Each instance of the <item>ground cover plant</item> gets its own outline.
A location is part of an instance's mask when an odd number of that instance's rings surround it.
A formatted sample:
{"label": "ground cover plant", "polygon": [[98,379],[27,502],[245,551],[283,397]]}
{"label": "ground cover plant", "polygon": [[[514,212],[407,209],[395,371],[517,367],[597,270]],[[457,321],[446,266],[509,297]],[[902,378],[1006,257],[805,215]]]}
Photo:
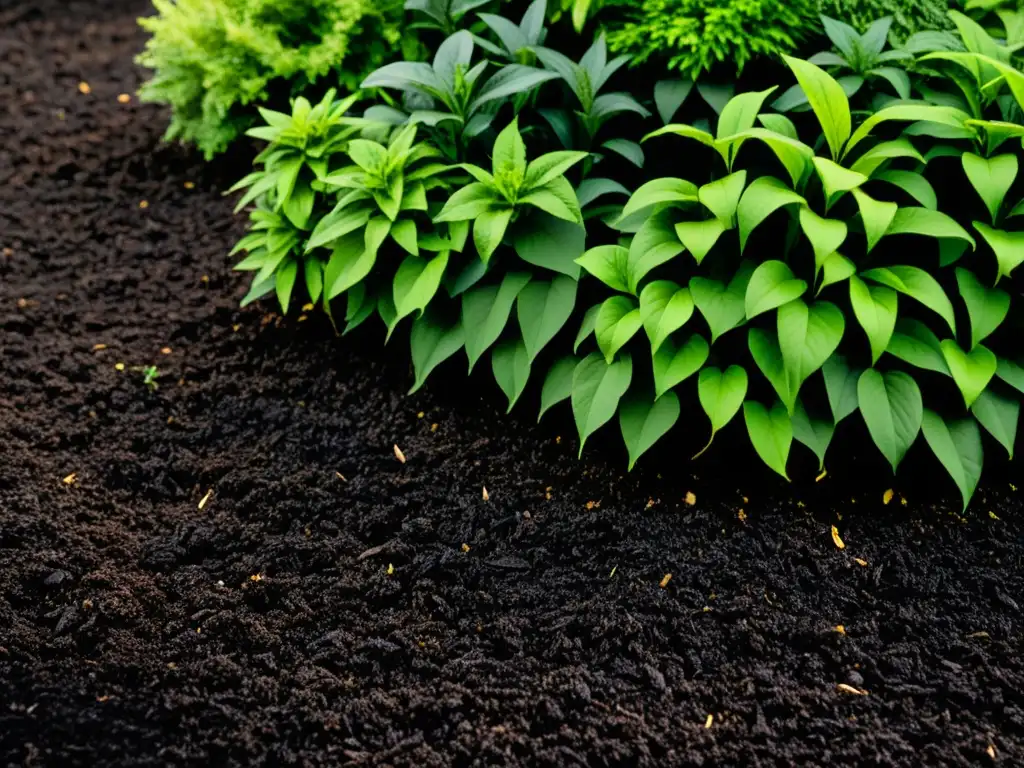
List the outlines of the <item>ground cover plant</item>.
{"label": "ground cover plant", "polygon": [[258,119],[256,103],[284,103],[311,84],[322,81],[349,89],[356,88],[364,75],[404,48],[412,55],[416,40],[403,33],[400,3],[378,2],[367,0],[213,0],[154,0],[155,15],[141,18],[139,22],[152,35],[137,62],[153,71],[153,77],[141,87],[142,100],[171,105],[171,122],[165,138],[195,144],[208,159],[222,152]]}
{"label": "ground cover plant", "polygon": [[[827,17],[822,20],[834,50],[807,60],[784,58],[797,84],[751,92],[705,94],[713,119],[652,128],[652,112],[630,93],[603,90],[628,59],[609,59],[602,35],[577,63],[550,47],[543,28],[545,6],[537,0],[519,22],[481,13],[483,39],[463,29],[446,37],[429,63],[395,63],[370,74],[363,85],[400,91],[406,99],[352,113],[356,100],[295,103],[292,115],[264,113],[268,125],[250,133],[271,143],[257,161],[265,167],[239,183],[248,190],[238,206],[257,200],[239,269],[257,272],[247,302],[274,292],[286,312],[301,273],[307,298],[335,314],[332,302],[344,300],[344,332],[378,315],[389,338],[408,319],[415,391],[437,365],[464,350],[470,372],[487,353],[494,378],[514,408],[531,380],[539,381],[541,414],[565,400],[572,406],[581,448],[596,430],[616,419],[632,465],[677,423],[683,396],[701,404],[708,446],[733,420],[741,420],[758,456],[785,478],[794,442],[809,448],[823,471],[836,431],[860,422],[894,472],[920,435],[955,482],[966,506],[979,480],[987,439],[1013,457],[1024,377],[1012,336],[1022,320],[1012,304],[1014,271],[1024,257],[1018,218],[1024,213],[1018,177],[1024,77],[1013,63],[1015,51],[959,11],[949,13],[958,35],[924,31],[897,50],[888,47],[891,18],[879,19],[863,33]],[[686,173],[675,177],[646,172],[637,130]],[[661,90],[653,106],[665,122],[682,109],[690,88]],[[974,192],[967,205],[955,196],[966,184]]]}

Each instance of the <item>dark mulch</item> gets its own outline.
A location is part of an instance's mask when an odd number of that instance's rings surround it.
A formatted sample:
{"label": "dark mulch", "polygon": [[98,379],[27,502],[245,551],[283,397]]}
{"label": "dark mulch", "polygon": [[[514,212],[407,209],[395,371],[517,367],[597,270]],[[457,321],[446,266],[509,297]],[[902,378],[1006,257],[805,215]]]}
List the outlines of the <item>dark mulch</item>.
{"label": "dark mulch", "polygon": [[[541,427],[499,414],[486,370],[472,388],[454,370],[411,399],[402,395],[411,378],[400,347],[381,357],[377,330],[339,342],[317,316],[280,322],[264,309],[237,310],[244,287],[225,254],[243,227],[219,192],[244,169],[231,157],[206,171],[194,155],[161,144],[162,110],[117,101],[141,81],[131,59],[144,39],[133,24],[144,3],[5,2],[0,4],[0,759],[7,765],[756,765],[1019,765],[1024,762],[1023,515],[1011,468],[993,472],[965,519],[943,498],[952,488],[924,452],[887,507],[881,493],[892,483],[871,459],[813,483],[814,468],[786,487],[727,442],[693,466],[682,451],[626,477],[615,441],[593,447],[581,463],[567,418]],[[158,364],[160,389],[148,391],[138,368]],[[841,551],[830,536],[834,524],[847,544]]]}

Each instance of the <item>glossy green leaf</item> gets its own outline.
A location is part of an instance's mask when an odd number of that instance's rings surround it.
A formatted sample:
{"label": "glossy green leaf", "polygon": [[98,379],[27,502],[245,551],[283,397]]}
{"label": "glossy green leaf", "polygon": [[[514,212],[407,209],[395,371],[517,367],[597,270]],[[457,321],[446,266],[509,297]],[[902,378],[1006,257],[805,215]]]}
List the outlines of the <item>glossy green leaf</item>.
{"label": "glossy green leaf", "polygon": [[893,267],[872,269],[862,273],[863,278],[887,286],[916,300],[936,313],[945,320],[952,333],[956,334],[955,314],[951,303],[938,281],[922,268],[904,265],[898,265]]}
{"label": "glossy green leaf", "polygon": [[819,458],[819,471],[824,469],[825,457],[835,431],[835,425],[832,420],[811,415],[800,400],[797,400],[791,419],[794,439],[809,448]]}
{"label": "glossy green leaf", "polygon": [[712,344],[726,332],[744,323],[746,319],[745,298],[748,284],[754,271],[754,265],[748,261],[742,261],[728,286],[718,281],[699,277],[692,278],[689,287],[695,304],[710,327]]}
{"label": "glossy green leaf", "polygon": [[474,182],[457,190],[446,202],[441,212],[434,219],[435,223],[475,219],[500,201],[500,196],[490,187],[480,182]]}
{"label": "glossy green leaf", "polygon": [[858,403],[871,437],[890,464],[894,474],[920,431],[923,414],[923,406],[921,394],[917,384],[908,374],[898,371],[882,373],[874,369],[867,369],[861,376],[858,383]]}
{"label": "glossy green leaf", "polygon": [[832,303],[821,301],[815,302],[809,308],[802,300],[795,300],[779,308],[777,318],[778,339],[783,362],[783,366],[788,382],[789,399],[783,401],[791,414],[798,394],[804,382],[830,358],[842,339],[845,328],[845,321],[842,311]]}
{"label": "glossy green leaf", "polygon": [[656,395],[660,397],[683,381],[699,371],[708,358],[710,349],[706,340],[698,334],[692,334],[680,347],[671,339],[666,340],[653,355],[652,362]]}
{"label": "glossy green leaf", "polygon": [[998,262],[999,278],[1010,277],[1014,269],[1024,262],[1024,232],[1009,232],[995,229],[981,222],[974,221],[973,225],[986,241],[994,253]]}
{"label": "glossy green leaf", "polygon": [[496,381],[508,399],[508,411],[510,412],[525,388],[530,375],[531,361],[522,340],[506,340],[496,346],[492,354],[492,371]]}
{"label": "glossy green leaf", "polygon": [[593,333],[595,329],[597,316],[604,302],[595,305],[586,311],[583,318],[578,332],[574,342],[573,353],[577,352],[582,343]]}
{"label": "glossy green leaf", "polygon": [[791,388],[791,383],[786,371],[777,332],[759,328],[751,328],[748,332],[748,347],[752,357],[758,368],[771,385],[788,411],[790,403],[794,402],[798,393]]}
{"label": "glossy green leaf", "polygon": [[983,463],[983,448],[980,430],[976,421],[970,417],[947,422],[935,412],[926,409],[923,414],[922,430],[927,443],[955,483],[960,491],[963,501],[963,511],[966,509],[980,479]]}
{"label": "glossy green leaf", "polygon": [[681,243],[692,255],[699,265],[714,246],[725,231],[725,227],[720,219],[708,219],[710,220],[680,222],[675,225],[675,233]]}
{"label": "glossy green leaf", "polygon": [[598,344],[607,362],[611,363],[617,351],[623,347],[640,329],[642,325],[641,314],[637,301],[630,297],[616,296],[608,299],[602,304],[595,321],[595,332]]}
{"label": "glossy green leaf", "polygon": [[[873,180],[882,181],[896,186],[912,197],[921,206],[934,212],[938,207],[938,200],[934,189],[928,180],[922,175],[916,172],[893,169],[875,173]],[[926,221],[924,226],[906,231],[917,234],[929,234]],[[909,211],[917,211],[912,206]],[[904,214],[910,216],[916,214]]]}
{"label": "glossy green leaf", "polygon": [[671,211],[665,211],[649,217],[638,230],[629,246],[628,273],[629,292],[636,294],[640,282],[651,270],[669,261],[684,250],[676,234],[672,221]]}
{"label": "glossy green leaf", "polygon": [[628,397],[623,400],[619,411],[620,427],[629,455],[629,470],[632,470],[640,456],[648,450],[676,424],[680,414],[679,399],[671,392],[653,400],[645,393],[639,393]]}
{"label": "glossy green leaf", "polygon": [[546,269],[561,273],[575,280],[579,277],[580,268],[576,261],[585,251],[586,230],[581,226],[538,211],[517,220],[513,229],[513,242],[515,251],[520,258],[527,262]]}
{"label": "glossy green leaf", "polygon": [[765,100],[776,90],[777,85],[764,91],[742,93],[730,99],[721,111],[718,122],[716,138],[720,140],[753,127]]}
{"label": "glossy green leaf", "polygon": [[743,403],[744,416],[749,436],[758,455],[768,466],[788,481],[789,479],[786,468],[793,437],[792,422],[784,406],[777,402],[770,411],[758,402],[749,400]]}
{"label": "glossy green leaf", "polygon": [[822,265],[822,278],[817,293],[819,293],[827,287],[845,281],[856,273],[856,265],[840,253],[837,252],[827,256]]}
{"label": "glossy green leaf", "polygon": [[726,227],[731,227],[736,214],[739,201],[746,186],[747,174],[745,170],[733,173],[723,178],[701,186],[698,191],[698,200]]}
{"label": "glossy green leaf", "polygon": [[388,330],[388,338],[400,320],[416,311],[423,312],[438,290],[448,262],[448,251],[443,251],[429,261],[419,257],[407,256],[396,272],[393,284],[393,297],[396,315]]}
{"label": "glossy green leaf", "polygon": [[745,295],[745,313],[748,320],[762,313],[783,305],[800,297],[806,292],[808,287],[805,281],[797,279],[791,269],[783,261],[769,260],[759,265],[750,278]]}
{"label": "glossy green leaf", "polygon": [[757,178],[743,193],[737,208],[737,216],[740,235],[741,253],[744,248],[751,232],[774,212],[787,205],[806,205],[805,199],[776,178],[768,176]]}
{"label": "glossy green leaf", "polygon": [[576,261],[585,270],[614,290],[626,293],[631,293],[628,269],[629,249],[619,245],[603,245],[588,250]]}
{"label": "glossy green leaf", "polygon": [[968,311],[971,325],[971,349],[1000,327],[1008,314],[1011,302],[1010,295],[1001,289],[985,287],[973,273],[966,269],[956,268],[956,276],[959,289]]}
{"label": "glossy green leaf", "polygon": [[415,376],[415,382],[409,394],[415,393],[422,386],[430,372],[439,364],[456,353],[463,345],[463,332],[461,322],[448,325],[432,312],[427,311],[413,321],[410,337],[410,344]]}
{"label": "glossy green leaf", "polygon": [[360,233],[352,233],[351,235],[341,239],[336,245],[325,269],[324,281],[327,288],[326,297],[329,301],[362,281],[371,271],[376,261],[376,251],[366,250]]}
{"label": "glossy green leaf", "polygon": [[574,372],[578,363],[578,359],[570,355],[561,358],[554,363],[548,372],[542,387],[540,411],[538,417],[538,423],[545,413],[554,405],[571,397]]}
{"label": "glossy green leaf", "polygon": [[949,370],[963,396],[967,408],[971,407],[975,401],[986,388],[997,371],[998,361],[994,353],[981,344],[966,354],[954,340],[948,339],[940,343],[943,355]]}
{"label": "glossy green leaf", "polygon": [[622,212],[621,217],[625,218],[636,212],[660,203],[693,203],[698,202],[698,188],[691,182],[676,178],[659,178],[646,183],[636,190],[630,198]]}
{"label": "glossy green leaf", "polygon": [[827,203],[831,204],[837,196],[844,192],[852,191],[867,183],[868,177],[863,174],[845,168],[827,158],[813,157],[813,163],[821,181]]}
{"label": "glossy green leaf", "polygon": [[973,237],[950,217],[938,211],[917,207],[898,208],[886,235],[905,234],[912,234],[923,235],[938,238],[952,238],[962,240],[970,244],[972,249],[976,247],[976,243]]}
{"label": "glossy green leaf", "polygon": [[503,239],[513,214],[513,208],[497,208],[480,213],[475,219],[473,225],[473,236],[474,244],[480,257],[484,262],[488,261]]}
{"label": "glossy green leaf", "polygon": [[868,337],[872,354],[872,366],[876,363],[888,346],[895,327],[898,311],[898,294],[893,290],[883,286],[868,285],[855,275],[849,279],[851,304],[856,318]]}
{"label": "glossy green leaf", "polygon": [[275,283],[275,290],[283,315],[287,314],[294,285],[296,281],[298,267],[298,263],[293,259],[289,259],[282,264],[276,272]]}
{"label": "glossy green leaf", "polygon": [[814,64],[784,55],[784,60],[796,77],[818,119],[834,160],[838,160],[845,144],[851,135],[852,123],[848,99],[841,85],[833,78]]}
{"label": "glossy green leaf", "polygon": [[640,317],[652,347],[652,353],[656,353],[661,345],[672,333],[685,325],[694,313],[694,303],[688,288],[683,288],[671,281],[653,281],[641,291],[639,308]]}
{"label": "glossy green leaf", "polygon": [[1019,168],[1017,156],[1010,154],[1005,154],[987,159],[972,153],[964,153],[962,157],[963,168],[972,185],[985,204],[989,211],[992,223],[996,222],[998,212],[1017,176]]}
{"label": "glossy green leaf", "polygon": [[742,405],[748,389],[748,377],[746,372],[741,366],[733,365],[724,371],[714,367],[702,368],[698,381],[698,394],[701,405],[711,422],[711,434],[707,444],[694,458],[700,456],[711,444],[716,434],[734,418]]}
{"label": "glossy green leaf", "polygon": [[1007,450],[1009,458],[1013,459],[1020,412],[1020,402],[1018,398],[1001,394],[990,387],[980,394],[972,406],[971,411],[983,427]]}
{"label": "glossy green leaf", "polygon": [[489,347],[496,342],[507,324],[514,304],[520,292],[530,282],[530,274],[521,272],[509,272],[503,279],[500,285],[486,285],[474,287],[462,294],[461,315],[470,374],[478,360]]}
{"label": "glossy green leaf", "polygon": [[821,270],[827,257],[836,252],[845,240],[848,234],[848,228],[845,222],[821,217],[809,208],[805,207],[800,209],[799,220],[801,227],[811,244],[814,252],[815,260],[816,274]]}
{"label": "glossy green leaf", "polygon": [[531,363],[543,348],[565,324],[571,315],[575,305],[577,289],[576,280],[563,276],[557,276],[551,281],[535,280],[522,289],[517,300],[517,318]]}
{"label": "glossy green leaf", "polygon": [[621,399],[629,387],[632,377],[632,361],[627,354],[609,365],[599,353],[592,353],[578,363],[574,371],[571,397],[571,401],[580,441],[580,456],[587,438],[614,416]]}
{"label": "glossy green leaf", "polygon": [[858,205],[867,241],[867,253],[871,251],[888,231],[898,211],[898,207],[895,203],[879,201],[871,197],[859,189],[851,190]]}
{"label": "glossy green leaf", "polygon": [[951,376],[939,339],[925,324],[911,318],[900,318],[886,350],[890,354],[916,367]]}
{"label": "glossy green leaf", "polygon": [[863,370],[851,367],[845,356],[834,354],[822,365],[822,371],[834,423],[838,424],[855,411],[858,406],[858,382]]}

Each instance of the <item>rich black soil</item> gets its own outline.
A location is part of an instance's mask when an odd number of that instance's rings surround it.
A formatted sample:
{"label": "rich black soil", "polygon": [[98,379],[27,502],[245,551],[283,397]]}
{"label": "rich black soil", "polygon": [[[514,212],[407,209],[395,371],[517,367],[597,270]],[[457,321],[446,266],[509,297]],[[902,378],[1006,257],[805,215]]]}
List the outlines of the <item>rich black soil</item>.
{"label": "rich black soil", "polygon": [[[226,254],[243,227],[219,193],[245,170],[236,157],[205,168],[193,154],[161,144],[162,110],[117,101],[141,82],[131,60],[144,39],[133,23],[144,2],[0,2],[0,728],[0,762],[9,766],[240,765],[1019,765],[1024,763],[1024,518],[1011,467],[993,471],[964,518],[940,469],[919,455],[888,506],[881,495],[893,482],[873,460],[858,461],[814,484],[812,471],[785,487],[727,440],[696,465],[681,451],[626,477],[616,442],[595,443],[581,463],[568,419],[535,428],[528,416],[502,417],[486,374],[472,387],[453,369],[411,399],[402,394],[411,381],[403,349],[380,355],[378,329],[342,342],[317,315],[280,321],[265,308],[236,309],[245,287]],[[146,388],[140,368],[159,366],[159,389]],[[832,542],[835,524],[847,547]]]}

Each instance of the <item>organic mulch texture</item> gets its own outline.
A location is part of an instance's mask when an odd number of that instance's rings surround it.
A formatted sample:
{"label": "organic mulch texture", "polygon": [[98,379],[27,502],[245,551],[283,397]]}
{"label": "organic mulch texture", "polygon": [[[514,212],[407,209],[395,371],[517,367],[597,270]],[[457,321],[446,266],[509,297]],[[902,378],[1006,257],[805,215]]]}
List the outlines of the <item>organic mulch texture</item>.
{"label": "organic mulch texture", "polygon": [[[0,1],[0,760],[7,766],[291,765],[321,766],[1024,765],[1024,666],[1022,632],[1024,517],[1011,466],[991,471],[966,516],[924,448],[895,482],[874,459],[856,459],[816,483],[814,467],[788,486],[723,437],[699,463],[667,443],[655,461],[629,475],[613,434],[576,461],[577,442],[565,413],[537,428],[528,415],[504,417],[486,371],[467,384],[453,362],[414,397],[402,340],[381,353],[379,328],[339,341],[319,312],[280,320],[269,305],[238,310],[245,287],[226,254],[245,226],[220,193],[245,171],[246,152],[205,167],[193,153],[159,142],[167,114],[134,97],[142,76],[131,61],[145,40],[134,24],[145,2],[22,2]],[[144,383],[144,367],[157,366],[156,388]]]}

